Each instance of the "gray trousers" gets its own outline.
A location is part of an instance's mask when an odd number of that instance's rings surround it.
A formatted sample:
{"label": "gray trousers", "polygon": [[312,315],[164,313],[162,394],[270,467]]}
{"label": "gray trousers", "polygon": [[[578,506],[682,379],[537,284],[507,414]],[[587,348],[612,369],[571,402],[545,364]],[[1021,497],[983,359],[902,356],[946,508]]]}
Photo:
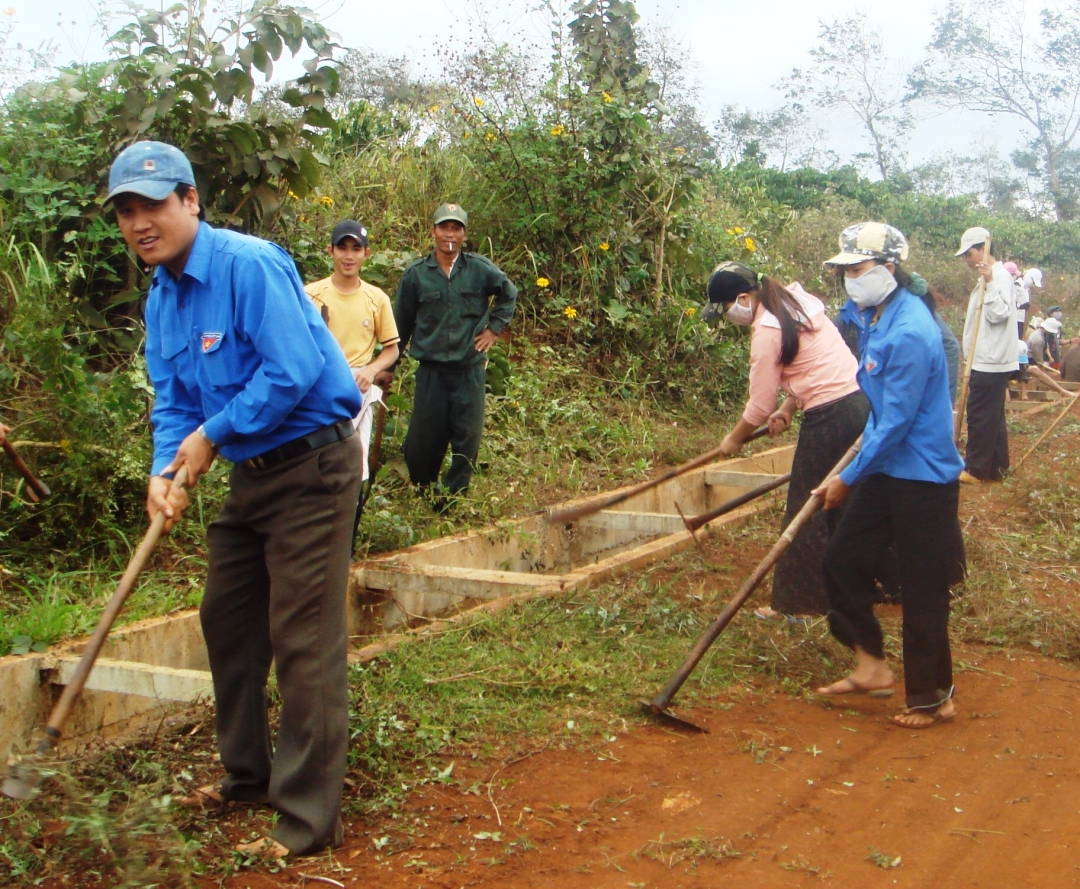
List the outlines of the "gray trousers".
{"label": "gray trousers", "polygon": [[[360,484],[361,446],[356,435],[261,471],[237,463],[231,474],[231,490],[220,513],[207,530],[210,553],[206,591],[199,611],[214,683],[219,748],[224,769],[223,794],[226,799],[270,803],[281,815],[272,837],[299,855],[341,842],[340,810],[348,743],[347,629],[345,607],[352,525]],[[267,678],[273,661],[282,702],[276,748],[272,745],[267,710]]]}

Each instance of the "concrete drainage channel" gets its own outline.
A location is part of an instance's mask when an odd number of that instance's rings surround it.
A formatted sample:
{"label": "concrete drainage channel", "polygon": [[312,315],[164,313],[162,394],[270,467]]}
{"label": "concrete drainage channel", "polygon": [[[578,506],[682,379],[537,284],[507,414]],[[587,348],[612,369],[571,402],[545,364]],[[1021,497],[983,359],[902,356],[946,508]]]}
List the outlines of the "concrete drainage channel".
{"label": "concrete drainage channel", "polygon": [[[694,545],[674,504],[688,517],[699,515],[790,470],[795,446],[787,446],[697,469],[570,525],[550,525],[543,514],[506,522],[490,528],[431,541],[354,565],[350,582],[349,635],[367,646],[354,648],[349,659],[362,662],[386,650],[416,627],[475,608],[498,606],[525,597],[555,594],[603,582],[619,572],[642,567]],[[68,746],[153,725],[173,708],[212,696],[211,678],[197,613],[190,611],[123,627],[110,635],[64,732]],[[69,643],[43,654],[0,658],[0,756],[28,749],[79,658],[81,643]],[[769,496],[718,519],[703,529],[739,521],[763,506]],[[613,491],[574,501],[574,505],[605,500]]]}

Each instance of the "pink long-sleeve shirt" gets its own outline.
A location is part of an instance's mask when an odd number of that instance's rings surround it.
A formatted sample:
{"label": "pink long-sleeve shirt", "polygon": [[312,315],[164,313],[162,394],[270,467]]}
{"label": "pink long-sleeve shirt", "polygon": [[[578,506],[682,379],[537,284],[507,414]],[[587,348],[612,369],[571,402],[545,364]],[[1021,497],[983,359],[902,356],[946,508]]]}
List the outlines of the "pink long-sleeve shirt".
{"label": "pink long-sleeve shirt", "polygon": [[858,364],[836,327],[828,317],[822,302],[804,290],[797,281],[786,288],[796,298],[808,320],[809,330],[800,333],[798,354],[788,366],[779,363],[782,339],[780,326],[776,317],[759,305],[752,326],[751,352],[748,399],[742,419],[752,426],[762,425],[777,408],[777,392],[781,389],[798,400],[799,406],[806,410],[832,402],[858,390],[856,379]]}

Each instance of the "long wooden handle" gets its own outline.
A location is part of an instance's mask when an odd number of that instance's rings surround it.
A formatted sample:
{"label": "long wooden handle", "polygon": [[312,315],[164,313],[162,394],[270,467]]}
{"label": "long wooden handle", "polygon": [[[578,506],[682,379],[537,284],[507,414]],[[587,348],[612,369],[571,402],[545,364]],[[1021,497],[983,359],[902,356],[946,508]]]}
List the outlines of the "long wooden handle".
{"label": "long wooden handle", "polygon": [[[704,655],[740,609],[799,532],[809,521],[822,504],[823,498],[816,494],[811,496],[781,535],[770,551],[729,601],[722,612],[697,642],[684,662],[667,685],[652,703],[652,707],[666,710],[673,698]],[[823,486],[840,473],[856,456],[861,445],[861,435],[823,480],[819,487]]]}
{"label": "long wooden handle", "polygon": [[[723,455],[722,447],[719,446],[653,479],[636,485],[603,500],[551,513],[546,520],[552,524],[572,522],[606,509],[674,478],[714,461]],[[768,434],[768,426],[764,425],[754,430],[743,442],[747,443]]]}
{"label": "long wooden handle", "polygon": [[21,474],[28,486],[28,491],[32,501],[39,502],[51,496],[51,490],[32,473],[20,456],[13,445],[6,438],[3,442],[3,448],[13,462],[17,471]]}
{"label": "long wooden handle", "polygon": [[[962,380],[955,411],[954,442],[959,443],[963,426],[970,384],[970,376],[972,371],[982,319],[986,292],[986,280],[980,273],[979,292],[969,353],[966,357]],[[991,252],[991,238],[988,236],[984,246],[983,257],[984,261]]]}
{"label": "long wooden handle", "polygon": [[713,510],[692,518],[683,518],[688,531],[692,533],[715,519],[732,511],[788,483],[791,477],[790,472],[780,476],[726,502]]}
{"label": "long wooden handle", "polygon": [[1080,402],[1080,393],[1069,393],[1070,397],[1064,408],[1040,437],[1023,455],[1012,468],[1014,474],[1027,459],[1049,436],[1053,431]]}
{"label": "long wooden handle", "polygon": [[[72,708],[82,690],[115,620],[121,611],[150,555],[163,533],[166,520],[164,513],[159,512],[154,518],[140,545],[131,559],[115,591],[99,619],[96,629],[84,648],[81,658],[52,711],[46,729],[47,737],[54,744],[58,740]],[[187,468],[185,464],[176,474],[172,486],[184,486],[187,479]]]}

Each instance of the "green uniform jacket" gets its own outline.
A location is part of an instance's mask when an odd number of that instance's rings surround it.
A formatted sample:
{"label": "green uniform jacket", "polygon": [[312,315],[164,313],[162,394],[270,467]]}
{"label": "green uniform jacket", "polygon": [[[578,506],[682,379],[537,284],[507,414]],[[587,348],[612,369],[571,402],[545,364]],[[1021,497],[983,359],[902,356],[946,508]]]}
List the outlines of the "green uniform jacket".
{"label": "green uniform jacket", "polygon": [[394,303],[394,314],[402,351],[411,342],[409,354],[420,362],[449,369],[467,366],[485,360],[485,354],[476,351],[474,340],[486,327],[498,335],[510,322],[516,304],[517,290],[505,274],[491,261],[476,253],[461,252],[448,278],[439,267],[434,252],[410,265],[403,273]]}

